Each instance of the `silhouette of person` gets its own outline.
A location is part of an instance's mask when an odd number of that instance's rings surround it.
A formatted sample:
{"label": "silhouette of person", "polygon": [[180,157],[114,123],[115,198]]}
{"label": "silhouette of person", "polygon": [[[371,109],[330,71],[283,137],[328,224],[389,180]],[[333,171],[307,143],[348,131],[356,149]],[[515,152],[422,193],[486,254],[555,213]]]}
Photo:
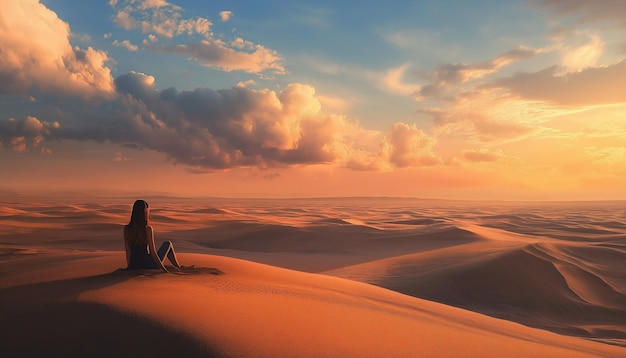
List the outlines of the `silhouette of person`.
{"label": "silhouette of person", "polygon": [[149,206],[147,202],[143,200],[136,200],[133,205],[131,216],[128,225],[124,225],[124,238],[126,254],[126,258],[128,269],[155,269],[160,268],[163,272],[168,272],[163,263],[166,257],[171,262],[173,266],[180,270],[181,267],[177,260],[173,245],[171,241],[165,241],[158,250],[155,250],[154,234],[152,228],[149,224]]}

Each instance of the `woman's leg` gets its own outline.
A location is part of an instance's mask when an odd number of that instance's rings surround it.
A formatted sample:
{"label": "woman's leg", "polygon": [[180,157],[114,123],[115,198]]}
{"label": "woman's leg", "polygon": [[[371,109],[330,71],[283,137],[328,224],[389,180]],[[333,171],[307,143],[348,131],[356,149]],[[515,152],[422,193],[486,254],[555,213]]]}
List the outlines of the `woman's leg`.
{"label": "woman's leg", "polygon": [[173,246],[172,242],[168,240],[168,241],[163,242],[163,243],[160,247],[157,252],[158,255],[162,262],[164,260],[166,256],[169,260],[175,267],[180,268],[180,265],[177,260]]}

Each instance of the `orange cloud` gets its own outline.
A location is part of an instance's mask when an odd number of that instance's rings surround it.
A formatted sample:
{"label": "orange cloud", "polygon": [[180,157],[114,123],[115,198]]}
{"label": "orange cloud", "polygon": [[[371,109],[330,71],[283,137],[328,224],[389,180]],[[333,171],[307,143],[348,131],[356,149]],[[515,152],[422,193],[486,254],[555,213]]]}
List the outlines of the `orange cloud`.
{"label": "orange cloud", "polygon": [[232,11],[220,11],[220,13],[219,13],[221,21],[225,22],[229,20],[232,16],[233,15]]}
{"label": "orange cloud", "polygon": [[114,162],[123,162],[130,161],[131,159],[127,157],[125,157],[121,152],[117,152],[114,154],[114,158],[111,160]]}
{"label": "orange cloud", "polygon": [[449,95],[446,91],[449,89],[472,80],[482,78],[489,74],[495,73],[499,69],[516,61],[531,58],[539,52],[538,50],[522,48],[518,48],[503,53],[490,60],[473,64],[458,63],[442,65],[423,77],[427,82],[416,92],[418,101],[428,98],[441,99]]}
{"label": "orange cloud", "polygon": [[482,149],[478,150],[474,149],[466,149],[462,151],[462,158],[470,162],[493,162],[507,158],[507,157],[502,150],[494,150]]}
{"label": "orange cloud", "polygon": [[133,44],[128,40],[118,41],[119,40],[114,40],[112,44],[117,47],[123,47],[132,52],[137,51],[139,47]]}
{"label": "orange cloud", "polygon": [[538,72],[530,73],[518,73],[510,77],[502,78],[495,81],[489,86],[504,88],[508,90],[513,94],[524,99],[541,100],[565,106],[582,106],[603,104],[620,103],[626,102],[626,82],[622,79],[626,78],[626,59],[621,62],[606,66],[585,69],[579,72],[571,72],[559,76],[557,72],[558,68],[554,66]]}
{"label": "orange cloud", "polygon": [[0,18],[0,43],[2,43],[2,54],[0,58],[0,93],[23,94],[34,88],[47,93],[58,93],[86,97],[97,95],[106,96],[113,93],[113,79],[105,63],[109,60],[105,52],[95,50],[90,47],[85,50],[72,46],[69,41],[70,35],[69,25],[57,17],[55,13],[36,0],[3,2]]}
{"label": "orange cloud", "polygon": [[428,166],[441,164],[441,160],[434,154],[433,147],[435,140],[413,125],[409,125],[402,123],[395,123],[392,127],[384,142],[383,150],[390,163],[398,167],[411,167]]}

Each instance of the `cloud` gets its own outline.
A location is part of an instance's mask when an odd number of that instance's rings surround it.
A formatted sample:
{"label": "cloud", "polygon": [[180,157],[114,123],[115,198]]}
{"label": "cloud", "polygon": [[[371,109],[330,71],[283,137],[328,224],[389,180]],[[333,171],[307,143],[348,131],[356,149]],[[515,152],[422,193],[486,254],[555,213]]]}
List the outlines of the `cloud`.
{"label": "cloud", "polygon": [[266,48],[260,45],[255,45],[250,48],[239,50],[234,49],[224,42],[220,40],[207,41],[206,39],[199,42],[182,45],[161,45],[145,44],[146,48],[158,52],[178,54],[200,61],[203,65],[217,68],[227,71],[231,71],[238,70],[250,73],[257,73],[267,70],[272,70],[276,73],[281,74],[285,72],[282,62],[284,61],[277,52]]}
{"label": "cloud", "polygon": [[441,160],[434,154],[433,147],[435,143],[435,139],[427,135],[421,130],[414,125],[408,125],[404,123],[395,123],[392,127],[383,144],[383,151],[384,155],[391,163],[397,167],[411,167],[428,166],[441,164]]}
{"label": "cloud", "polygon": [[555,16],[561,17],[568,16],[572,16],[578,19],[579,23],[592,23],[604,21],[617,21],[621,26],[626,27],[626,8],[622,0],[605,0],[599,1],[577,0],[532,0],[533,3],[541,7],[551,10]]}
{"label": "cloud", "polygon": [[[419,111],[430,116],[435,124],[439,128],[438,132],[443,133],[454,133],[461,135],[467,139],[476,139],[486,142],[515,138],[531,133],[534,129],[527,125],[511,120],[507,120],[490,115],[488,108],[483,108],[480,104],[467,107],[467,105],[460,103],[456,103],[452,106],[443,108],[425,108]],[[493,102],[494,106],[500,105],[494,100]]]}
{"label": "cloud", "polygon": [[203,37],[209,37],[212,35],[210,31],[212,24],[208,19],[200,17],[185,19],[182,18],[182,8],[162,0],[141,0],[137,1],[126,1],[109,3],[113,8],[117,10],[113,20],[116,25],[126,30],[140,29],[144,33],[152,33],[167,38],[171,38],[182,35],[199,35]]}
{"label": "cloud", "polygon": [[124,162],[132,160],[132,159],[125,156],[120,152],[115,152],[114,157],[112,160],[114,162]]}
{"label": "cloud", "polygon": [[[196,173],[238,167],[251,167],[264,168],[296,165],[327,164],[359,170],[389,170],[395,167],[406,167],[435,165],[440,162],[433,152],[434,139],[413,125],[395,124],[387,135],[363,128],[360,124],[341,115],[325,113],[313,87],[298,83],[290,84],[281,91],[261,90],[238,87],[216,90],[201,88],[190,91],[180,91],[173,88],[156,90],[154,77],[139,72],[131,72],[117,78],[114,85],[118,95],[111,99],[92,102],[68,103],[59,98],[57,104],[62,113],[45,113],[50,117],[58,116],[59,122],[42,121],[34,117],[0,120],[0,142],[16,150],[43,148],[44,140],[75,140],[117,143],[127,148],[154,150],[164,154],[174,163],[186,164]],[[126,156],[118,155],[116,160],[122,160]]]}
{"label": "cloud", "polygon": [[7,147],[17,151],[23,151],[29,148],[40,148],[43,152],[48,151],[41,146],[45,138],[53,135],[54,131],[60,127],[58,122],[49,123],[45,121],[41,121],[35,117],[28,116],[20,120],[12,118],[5,120],[0,120],[0,143],[0,147]]}
{"label": "cloud", "polygon": [[32,90],[50,93],[89,97],[97,95],[104,96],[113,94],[113,79],[106,64],[109,59],[106,53],[89,48],[83,49],[72,46],[69,40],[71,36],[69,25],[57,17],[55,13],[36,0],[3,2],[0,14],[0,83],[0,94],[25,94]]}
{"label": "cloud", "polygon": [[137,51],[139,47],[133,44],[128,40],[118,41],[119,40],[114,40],[112,44],[117,47],[123,47],[127,49],[132,52]]}
{"label": "cloud", "polygon": [[478,150],[472,149],[466,149],[462,151],[462,156],[464,160],[471,162],[494,162],[507,157],[502,150],[494,150],[482,149]]}
{"label": "cloud", "polygon": [[421,75],[427,82],[417,92],[417,99],[422,100],[428,98],[443,98],[446,94],[446,90],[475,79],[479,79],[495,72],[505,66],[517,61],[530,58],[537,54],[539,50],[519,48],[502,53],[491,60],[473,64],[458,63],[441,65],[429,74]]}
{"label": "cloud", "polygon": [[231,16],[233,15],[232,11],[222,11],[219,13],[221,21],[225,22],[229,20],[230,20]]}
{"label": "cloud", "polygon": [[410,63],[406,63],[396,68],[393,68],[387,71],[383,77],[382,81],[383,87],[387,90],[393,93],[403,95],[409,95],[415,92],[418,88],[417,84],[410,84],[405,82],[404,79],[406,72],[411,65]]}
{"label": "cloud", "polygon": [[[244,71],[250,73],[258,73],[268,70],[278,74],[285,74],[284,61],[278,52],[240,38],[230,41],[223,40],[223,36],[212,32],[213,23],[208,18],[198,17],[187,19],[183,18],[183,8],[161,0],[157,1],[137,0],[133,1],[115,2],[111,5],[117,11],[113,21],[120,27],[126,30],[132,30],[139,29],[148,36],[143,42],[145,48],[156,52],[178,54],[198,61],[205,66],[211,67],[227,71]],[[222,21],[228,20],[233,13],[229,11],[221,11],[220,16]],[[185,36],[189,39],[184,43],[176,41],[179,36]]]}
{"label": "cloud", "polygon": [[527,99],[545,101],[564,106],[580,106],[619,103],[626,102],[626,63],[626,59],[618,63],[601,67],[587,68],[579,72],[572,72],[562,75],[558,75],[560,69],[556,66],[550,67],[541,71],[530,73],[521,72],[509,77],[501,78],[493,81],[489,86],[508,89],[514,95]]}
{"label": "cloud", "polygon": [[570,71],[574,72],[582,70],[596,65],[598,60],[604,51],[605,44],[598,34],[586,34],[577,32],[578,37],[588,38],[589,41],[579,46],[569,47],[571,46],[562,45],[563,56],[562,65]]}
{"label": "cloud", "polygon": [[219,90],[200,88],[193,91],[181,91],[171,88],[160,91],[154,88],[154,77],[143,74],[133,72],[116,78],[116,87],[120,94],[119,102],[114,107],[121,109],[110,113],[94,109],[89,119],[78,126],[62,128],[55,132],[57,138],[133,143],[140,147],[158,151],[166,154],[175,162],[209,170],[243,166],[265,167],[298,164],[330,163],[340,161],[358,133],[351,133],[360,126],[351,123],[343,116],[323,114],[313,88],[302,84],[291,84],[280,92],[265,90],[255,90],[241,87]]}

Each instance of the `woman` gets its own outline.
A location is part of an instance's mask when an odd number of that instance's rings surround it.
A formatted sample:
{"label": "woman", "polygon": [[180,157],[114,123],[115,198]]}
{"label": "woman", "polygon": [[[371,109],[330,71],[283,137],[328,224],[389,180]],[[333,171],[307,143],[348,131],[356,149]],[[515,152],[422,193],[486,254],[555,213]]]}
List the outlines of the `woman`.
{"label": "woman", "polygon": [[164,271],[168,272],[163,263],[166,256],[175,268],[181,268],[177,260],[171,241],[165,241],[161,246],[157,252],[155,248],[154,236],[152,227],[148,225],[149,215],[149,207],[147,202],[143,200],[136,200],[133,205],[131,216],[129,224],[124,227],[124,237],[128,269],[154,269],[159,268]]}

